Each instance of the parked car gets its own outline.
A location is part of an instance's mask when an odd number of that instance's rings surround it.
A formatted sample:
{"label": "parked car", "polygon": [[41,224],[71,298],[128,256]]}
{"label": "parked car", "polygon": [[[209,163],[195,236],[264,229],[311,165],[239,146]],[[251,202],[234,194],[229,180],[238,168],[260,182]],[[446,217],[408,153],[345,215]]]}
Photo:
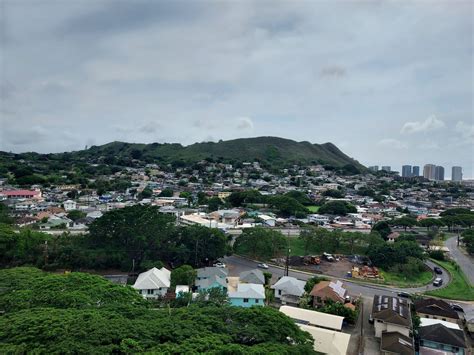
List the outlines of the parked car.
{"label": "parked car", "polygon": [[441,268],[436,266],[435,268],[434,266],[434,272],[437,274],[441,274],[443,273]]}
{"label": "parked car", "polygon": [[398,297],[409,298],[411,297],[411,294],[407,292],[398,292]]}
{"label": "parked car", "polygon": [[216,267],[221,268],[225,268],[226,266],[225,264],[221,262],[216,262],[218,263],[214,263],[213,266]]}
{"label": "parked car", "polygon": [[451,308],[456,311],[464,313],[464,311],[462,307],[460,305],[456,304],[450,304]]}
{"label": "parked car", "polygon": [[371,313],[369,316],[368,322],[371,324],[374,324],[374,320]]}
{"label": "parked car", "polygon": [[433,282],[433,286],[434,286],[438,287],[442,285],[443,281],[442,279],[438,277],[439,278],[436,278]]}
{"label": "parked car", "polygon": [[265,269],[268,269],[269,268],[267,264],[265,263],[259,263],[257,266],[257,267]]}

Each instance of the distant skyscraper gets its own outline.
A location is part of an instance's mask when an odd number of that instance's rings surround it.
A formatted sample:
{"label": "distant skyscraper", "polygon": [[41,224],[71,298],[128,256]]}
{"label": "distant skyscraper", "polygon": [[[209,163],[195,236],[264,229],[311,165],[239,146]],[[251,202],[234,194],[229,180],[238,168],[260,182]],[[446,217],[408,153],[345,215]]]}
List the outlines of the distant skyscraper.
{"label": "distant skyscraper", "polygon": [[418,166],[413,166],[412,171],[412,176],[416,177],[420,176],[420,167]]}
{"label": "distant skyscraper", "polygon": [[435,180],[439,181],[443,181],[444,179],[444,167],[440,166],[436,166],[435,171]]}
{"label": "distant skyscraper", "polygon": [[451,180],[454,181],[462,181],[462,167],[458,166],[453,166],[452,169]]}
{"label": "distant skyscraper", "polygon": [[412,166],[410,165],[403,165],[402,168],[402,177],[411,177],[412,175]]}
{"label": "distant skyscraper", "polygon": [[379,166],[377,165],[375,166],[369,166],[368,169],[374,172],[377,172],[379,170]]}
{"label": "distant skyscraper", "polygon": [[427,164],[424,166],[423,173],[423,177],[430,180],[435,180],[435,173],[436,165],[432,164]]}
{"label": "distant skyscraper", "polygon": [[382,165],[381,170],[388,172],[392,171],[391,170],[391,167],[389,166],[383,166]]}

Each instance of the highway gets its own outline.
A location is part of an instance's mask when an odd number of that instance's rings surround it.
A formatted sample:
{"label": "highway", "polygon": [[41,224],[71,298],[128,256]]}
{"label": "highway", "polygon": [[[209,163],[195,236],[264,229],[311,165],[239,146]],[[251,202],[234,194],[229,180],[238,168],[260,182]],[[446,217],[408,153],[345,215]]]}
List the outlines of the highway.
{"label": "highway", "polygon": [[457,235],[446,240],[445,245],[450,251],[450,255],[453,260],[458,264],[468,278],[471,284],[474,285],[474,263],[473,258],[465,254],[458,248],[457,243]]}

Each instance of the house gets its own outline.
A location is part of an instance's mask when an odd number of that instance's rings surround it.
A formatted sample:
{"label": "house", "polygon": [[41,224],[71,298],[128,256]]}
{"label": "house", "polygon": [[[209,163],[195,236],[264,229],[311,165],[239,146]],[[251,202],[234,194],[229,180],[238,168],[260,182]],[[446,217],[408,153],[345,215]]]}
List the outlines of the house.
{"label": "house", "polygon": [[313,302],[313,307],[321,306],[325,304],[327,300],[331,300],[335,302],[345,303],[346,298],[347,294],[347,290],[343,287],[343,283],[338,280],[336,282],[330,281],[321,281],[314,286],[309,295],[312,296]]}
{"label": "house", "polygon": [[241,283],[250,283],[264,285],[265,283],[265,277],[262,271],[258,269],[252,269],[254,270],[244,271],[240,273],[239,278]]}
{"label": "house", "polygon": [[198,291],[204,291],[208,290],[212,288],[219,288],[227,292],[227,281],[226,279],[228,275],[228,271],[226,268],[210,267],[206,267],[197,270],[197,275],[195,283],[196,287]]}
{"label": "house", "polygon": [[265,301],[265,292],[263,284],[254,284],[250,283],[246,284],[244,283],[242,284],[238,284],[237,291],[229,292],[228,296],[231,305],[235,306],[244,307],[259,306],[263,306]]}
{"label": "house", "polygon": [[299,302],[299,298],[303,295],[306,282],[297,279],[293,277],[283,276],[274,284],[271,288],[275,290],[275,298],[279,300],[283,303],[291,303],[296,304]]}
{"label": "house", "polygon": [[425,299],[421,299],[414,302],[414,308],[418,316],[423,318],[427,318],[436,319],[449,322],[456,323],[459,321],[459,316],[457,312],[452,309],[448,303],[440,299],[429,298]]}
{"label": "house", "polygon": [[157,269],[155,267],[147,271],[139,274],[138,277],[133,286],[133,288],[137,289],[141,295],[145,298],[156,298],[165,296],[170,286],[170,280],[171,272],[165,268]]}
{"label": "house", "polygon": [[350,340],[350,334],[340,332],[332,330],[325,329],[318,327],[302,324],[296,323],[303,331],[310,333],[314,340],[313,344],[313,348],[316,352],[334,355],[344,355],[348,353],[348,349]]}
{"label": "house", "polygon": [[340,316],[333,315],[316,311],[289,306],[284,305],[279,308],[280,311],[298,323],[303,324],[315,326],[327,329],[340,331],[342,328],[344,317]]}
{"label": "house", "polygon": [[40,190],[36,189],[38,190],[8,190],[0,191],[0,195],[4,196],[7,199],[41,199],[42,195]]}
{"label": "house", "polygon": [[396,354],[403,355],[414,355],[415,353],[413,339],[409,337],[399,333],[397,331],[389,332],[382,332],[380,351],[381,355],[392,355]]}
{"label": "house", "polygon": [[383,332],[397,332],[409,338],[412,323],[411,320],[411,316],[407,300],[391,296],[379,295],[375,295],[373,301],[372,313],[371,316],[374,321],[375,333],[376,337],[381,338]]}
{"label": "house", "polygon": [[390,233],[387,237],[387,242],[389,243],[393,243],[399,238],[400,234],[399,232],[394,232]]}
{"label": "house", "polygon": [[[420,327],[418,331],[420,342],[420,348],[419,355],[439,354],[450,354],[463,355],[468,353],[464,332],[460,329],[455,329],[453,324],[449,322],[445,322],[441,321],[442,322]],[[436,353],[432,350],[438,351]]]}
{"label": "house", "polygon": [[71,200],[66,200],[68,201],[64,201],[63,204],[64,209],[66,212],[70,211],[78,209],[77,208],[77,204],[76,202]]}

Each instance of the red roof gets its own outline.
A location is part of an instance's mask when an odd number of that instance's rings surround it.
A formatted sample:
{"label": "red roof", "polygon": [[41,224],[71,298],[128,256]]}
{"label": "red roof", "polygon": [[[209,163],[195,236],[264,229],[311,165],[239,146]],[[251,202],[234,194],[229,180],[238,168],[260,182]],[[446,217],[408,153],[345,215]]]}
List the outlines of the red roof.
{"label": "red roof", "polygon": [[0,193],[1,195],[10,196],[35,196],[40,194],[40,192],[35,190],[10,190],[8,191],[1,191]]}

